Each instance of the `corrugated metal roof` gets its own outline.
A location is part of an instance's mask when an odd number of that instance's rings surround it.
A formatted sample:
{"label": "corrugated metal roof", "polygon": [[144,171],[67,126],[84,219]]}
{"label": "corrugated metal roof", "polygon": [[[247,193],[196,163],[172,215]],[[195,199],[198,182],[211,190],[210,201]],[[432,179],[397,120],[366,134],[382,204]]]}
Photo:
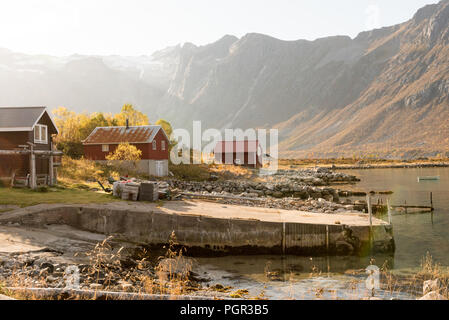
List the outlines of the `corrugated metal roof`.
{"label": "corrugated metal roof", "polygon": [[234,152],[239,153],[250,152],[258,153],[259,141],[255,140],[243,140],[241,141],[219,141],[215,147],[214,149],[214,153],[232,153]]}
{"label": "corrugated metal roof", "polygon": [[158,132],[162,126],[152,125],[150,126],[144,126],[116,127],[99,127],[95,128],[91,134],[83,141],[83,144],[117,144],[126,142],[131,143],[151,143]]}
{"label": "corrugated metal roof", "polygon": [[35,124],[40,118],[46,109],[46,107],[40,106],[38,107],[0,107],[0,131],[5,131],[10,130],[15,128],[19,128],[23,131],[31,131]]}

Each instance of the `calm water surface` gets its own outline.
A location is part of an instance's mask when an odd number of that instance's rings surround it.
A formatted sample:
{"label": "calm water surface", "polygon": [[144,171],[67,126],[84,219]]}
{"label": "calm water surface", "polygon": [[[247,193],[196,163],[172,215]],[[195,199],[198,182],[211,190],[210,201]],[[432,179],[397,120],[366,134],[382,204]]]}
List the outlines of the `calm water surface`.
{"label": "calm water surface", "polygon": [[[399,204],[430,205],[430,192],[433,192],[434,213],[414,214],[406,214],[402,212],[394,212],[393,217],[394,232],[397,249],[394,256],[352,257],[285,257],[273,256],[206,258],[197,259],[198,271],[212,279],[212,284],[217,283],[250,290],[253,297],[263,291],[266,297],[274,299],[314,299],[321,296],[328,299],[340,298],[345,299],[356,299],[369,294],[365,288],[363,276],[355,277],[347,274],[348,270],[364,269],[369,265],[372,258],[379,267],[385,263],[397,273],[408,274],[418,269],[424,256],[429,252],[435,261],[444,266],[449,266],[449,168],[424,168],[422,169],[389,169],[347,170],[343,172],[358,176],[362,181],[353,186],[342,186],[341,189],[363,191],[394,191],[392,195],[379,197],[385,204],[388,196],[389,204]],[[405,293],[393,293],[379,291],[376,296],[404,299],[415,297]],[[440,181],[426,181],[418,182],[417,176],[440,176]],[[323,289],[322,295],[316,294]],[[374,202],[379,200],[375,197]]]}
{"label": "calm water surface", "polygon": [[[405,200],[407,204],[418,205],[430,205],[430,192],[432,192],[435,211],[433,215],[428,213],[422,214],[393,214],[394,234],[397,248],[394,259],[394,269],[413,268],[419,267],[423,256],[429,252],[438,263],[449,267],[449,168],[424,168],[422,169],[388,169],[354,170],[347,172],[360,177],[362,181],[352,188],[368,192],[373,191],[385,191],[390,190],[395,193],[389,197],[390,204],[404,204]],[[440,181],[424,181],[418,182],[417,176],[440,176]]]}

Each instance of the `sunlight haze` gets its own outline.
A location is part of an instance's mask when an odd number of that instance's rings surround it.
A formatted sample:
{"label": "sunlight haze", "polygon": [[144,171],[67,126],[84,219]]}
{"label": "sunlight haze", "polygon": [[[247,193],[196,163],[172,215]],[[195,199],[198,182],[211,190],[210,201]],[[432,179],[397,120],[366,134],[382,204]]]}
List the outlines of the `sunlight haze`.
{"label": "sunlight haze", "polygon": [[0,47],[24,53],[60,55],[81,54],[102,54],[137,55],[148,54],[166,47],[186,42],[202,45],[216,41],[227,33],[239,37],[251,32],[263,33],[284,40],[313,39],[334,35],[348,35],[353,37],[362,31],[403,22],[411,18],[421,6],[438,2],[434,0],[387,0],[305,1],[296,1],[282,0],[277,1],[255,0],[238,1],[234,0],[223,1],[191,0],[146,1],[140,0],[75,0],[1,0],[0,5]]}

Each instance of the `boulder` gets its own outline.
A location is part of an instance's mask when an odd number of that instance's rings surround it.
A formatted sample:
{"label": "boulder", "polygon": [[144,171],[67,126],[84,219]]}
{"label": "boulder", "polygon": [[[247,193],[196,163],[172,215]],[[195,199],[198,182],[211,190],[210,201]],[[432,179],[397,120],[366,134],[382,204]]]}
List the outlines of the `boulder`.
{"label": "boulder", "polygon": [[48,262],[45,262],[40,265],[41,270],[42,269],[46,269],[48,273],[53,273],[55,269],[54,265]]}
{"label": "boulder", "polygon": [[349,254],[353,252],[354,251],[354,247],[348,242],[341,240],[340,240],[336,242],[336,248],[338,253],[341,254]]}
{"label": "boulder", "polygon": [[429,280],[424,282],[423,285],[423,295],[425,295],[431,292],[438,292],[440,289],[441,288],[439,279],[434,279],[436,280]]}
{"label": "boulder", "polygon": [[448,299],[437,292],[435,291],[433,291],[428,293],[419,299],[417,300],[448,300]]}
{"label": "boulder", "polygon": [[273,192],[273,197],[278,198],[283,198],[283,193],[279,191]]}
{"label": "boulder", "polygon": [[259,194],[255,192],[249,192],[251,193],[247,193],[246,197],[253,198],[258,198],[259,196]]}
{"label": "boulder", "polygon": [[216,175],[211,174],[208,180],[211,181],[216,181],[220,178]]}

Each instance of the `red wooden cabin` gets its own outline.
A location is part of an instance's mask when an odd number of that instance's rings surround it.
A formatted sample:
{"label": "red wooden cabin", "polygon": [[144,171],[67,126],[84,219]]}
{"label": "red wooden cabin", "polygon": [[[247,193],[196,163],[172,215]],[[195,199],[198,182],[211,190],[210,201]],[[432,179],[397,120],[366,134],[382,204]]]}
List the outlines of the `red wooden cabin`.
{"label": "red wooden cabin", "polygon": [[155,176],[164,176],[168,175],[169,143],[169,139],[162,127],[157,125],[151,125],[147,126],[132,126],[110,127],[96,127],[93,131],[83,142],[84,154],[85,158],[105,163],[107,155],[114,152],[118,145],[126,142],[134,146],[142,152],[141,160],[138,165],[138,171]]}
{"label": "red wooden cabin", "polygon": [[260,168],[263,166],[262,157],[262,149],[258,140],[245,140],[239,141],[233,140],[235,141],[219,141],[214,149],[214,153],[216,161],[220,163],[227,164],[240,165],[249,167]]}
{"label": "red wooden cabin", "polygon": [[56,157],[59,157],[62,153],[53,149],[53,135],[58,134],[58,130],[49,112],[46,107],[41,106],[37,107],[0,107],[0,178],[3,180],[9,180],[13,183],[17,180],[21,180],[23,185],[34,188],[39,184],[52,184],[56,183],[56,171],[55,167],[60,164],[54,161]]}

